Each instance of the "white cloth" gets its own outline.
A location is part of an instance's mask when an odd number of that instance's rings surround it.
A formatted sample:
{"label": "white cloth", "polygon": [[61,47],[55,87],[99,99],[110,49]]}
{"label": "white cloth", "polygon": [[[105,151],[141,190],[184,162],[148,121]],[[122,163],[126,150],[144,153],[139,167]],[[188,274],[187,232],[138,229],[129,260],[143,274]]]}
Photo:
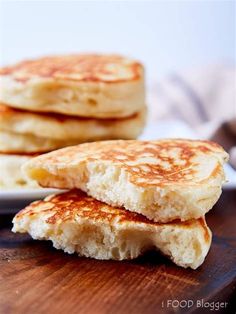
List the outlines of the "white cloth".
{"label": "white cloth", "polygon": [[222,145],[229,151],[232,165],[236,168],[236,75],[236,70],[234,66],[229,64],[220,64],[203,67],[199,69],[176,74],[170,76],[160,82],[155,82],[150,86],[148,103],[150,108],[149,113],[149,119],[150,123],[172,119],[182,120],[190,126],[198,133],[200,137],[212,139],[218,142]]}

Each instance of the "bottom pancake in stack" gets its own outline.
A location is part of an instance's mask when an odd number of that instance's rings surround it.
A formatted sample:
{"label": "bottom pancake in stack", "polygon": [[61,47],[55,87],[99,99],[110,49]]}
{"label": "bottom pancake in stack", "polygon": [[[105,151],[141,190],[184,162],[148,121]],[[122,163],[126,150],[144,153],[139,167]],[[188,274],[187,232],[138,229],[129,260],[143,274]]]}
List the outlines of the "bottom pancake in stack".
{"label": "bottom pancake in stack", "polygon": [[33,157],[36,155],[18,154],[19,155],[11,154],[1,154],[0,152],[0,190],[4,189],[21,188],[37,188],[39,187],[36,181],[31,179],[22,172],[21,168],[24,163],[28,161]]}
{"label": "bottom pancake in stack", "polygon": [[117,260],[132,259],[137,257],[144,252],[154,248],[159,250],[176,264],[183,267],[190,267],[195,269],[202,264],[209,250],[211,242],[211,232],[207,226],[204,218],[183,222],[178,221],[162,224],[151,221],[139,214],[133,213],[128,211],[123,208],[113,207],[88,196],[84,192],[77,190],[72,191],[48,197],[44,200],[34,202],[16,215],[13,221],[14,225],[13,232],[28,233],[35,239],[46,240],[51,240],[55,248],[62,249],[68,253],[72,253],[76,252],[80,255],[104,260],[111,259]]}

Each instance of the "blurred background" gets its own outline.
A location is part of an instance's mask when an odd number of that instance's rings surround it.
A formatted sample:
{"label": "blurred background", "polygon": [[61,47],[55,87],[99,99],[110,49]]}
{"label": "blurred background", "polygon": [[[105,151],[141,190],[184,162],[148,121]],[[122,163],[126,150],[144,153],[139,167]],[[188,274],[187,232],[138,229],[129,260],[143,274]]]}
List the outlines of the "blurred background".
{"label": "blurred background", "polygon": [[0,29],[1,45],[1,64],[8,64],[22,59],[40,56],[46,54],[62,53],[82,51],[115,52],[141,59],[146,66],[149,79],[159,79],[168,73],[188,68],[219,62],[235,63],[235,1],[106,1],[3,1],[1,3]]}
{"label": "blurred background", "polygon": [[2,0],[0,8],[0,41],[1,49],[0,62],[2,66],[24,59],[53,54],[84,52],[103,52],[119,53],[133,57],[142,61],[146,69],[147,95],[147,103],[149,107],[149,127],[144,133],[144,138],[174,136],[197,137],[216,140],[236,157],[236,150],[231,150],[236,144],[236,79],[235,70],[236,42],[235,1],[82,1],[6,1]]}

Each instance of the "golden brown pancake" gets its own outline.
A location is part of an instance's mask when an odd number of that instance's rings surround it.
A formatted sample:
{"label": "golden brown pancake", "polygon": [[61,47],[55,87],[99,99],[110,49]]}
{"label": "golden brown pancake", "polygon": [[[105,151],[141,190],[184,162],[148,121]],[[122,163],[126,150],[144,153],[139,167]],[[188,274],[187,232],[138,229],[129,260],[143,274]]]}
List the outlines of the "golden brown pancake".
{"label": "golden brown pancake", "polygon": [[137,61],[117,55],[89,54],[78,54],[76,55],[54,56],[45,57],[33,60],[24,61],[17,64],[0,69],[1,90],[0,91],[0,101],[12,107],[20,108],[43,112],[56,112],[70,115],[94,117],[105,118],[112,118],[129,116],[140,111],[144,107],[145,101],[144,89],[143,66]]}
{"label": "golden brown pancake", "polygon": [[77,81],[82,81],[117,82],[135,80],[139,79],[141,75],[140,70],[142,67],[140,63],[126,59],[118,55],[114,55],[82,54],[80,55],[54,56],[39,58],[41,59],[23,61],[15,65],[3,68],[0,71],[0,75],[13,75],[17,81],[25,82],[35,77],[59,79]]}
{"label": "golden brown pancake", "polygon": [[49,196],[44,201],[37,201],[31,204],[17,214],[13,221],[14,224],[13,231],[23,233],[28,232],[35,239],[42,239],[51,240],[57,249],[62,249],[68,253],[72,253],[77,252],[78,254],[99,259],[114,259],[119,260],[135,258],[144,252],[153,248],[157,249],[169,257],[178,265],[184,267],[190,267],[194,269],[201,265],[209,249],[211,241],[211,232],[207,226],[204,218],[183,222],[177,221],[166,224],[155,223],[138,214],[127,211],[123,208],[116,208],[91,198],[81,191],[77,190],[73,190],[62,194]]}
{"label": "golden brown pancake", "polygon": [[186,220],[199,218],[209,211],[218,199],[221,193],[221,186],[225,179],[224,175],[223,164],[227,159],[228,155],[221,146],[209,141],[197,141],[182,139],[168,139],[157,141],[108,141],[89,143],[63,149],[34,158],[24,166],[28,175],[42,186],[68,189],[79,188],[95,198],[114,206],[123,206],[128,210],[140,213],[152,220],[159,222],[167,222],[176,219]]}

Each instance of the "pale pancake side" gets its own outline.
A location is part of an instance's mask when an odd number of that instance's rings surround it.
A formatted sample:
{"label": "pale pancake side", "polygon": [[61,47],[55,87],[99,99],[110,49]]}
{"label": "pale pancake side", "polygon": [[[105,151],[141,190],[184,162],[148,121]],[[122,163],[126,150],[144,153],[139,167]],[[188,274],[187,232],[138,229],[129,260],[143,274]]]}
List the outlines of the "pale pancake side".
{"label": "pale pancake side", "polygon": [[[116,119],[101,119],[76,117],[59,114],[45,113],[43,114],[20,110],[0,104],[0,130],[17,134],[34,136],[42,138],[47,138],[62,141],[74,141],[73,144],[91,141],[114,139],[134,139],[139,136],[145,124],[146,116],[146,107],[144,106],[142,110],[129,117]],[[54,149],[63,146],[54,146]]]}
{"label": "pale pancake side", "polygon": [[4,154],[0,154],[0,190],[12,189],[19,188],[37,188],[39,187],[36,181],[32,180],[25,175],[22,171],[21,168],[24,163],[30,160],[30,159],[34,157],[30,155],[24,155]]}

